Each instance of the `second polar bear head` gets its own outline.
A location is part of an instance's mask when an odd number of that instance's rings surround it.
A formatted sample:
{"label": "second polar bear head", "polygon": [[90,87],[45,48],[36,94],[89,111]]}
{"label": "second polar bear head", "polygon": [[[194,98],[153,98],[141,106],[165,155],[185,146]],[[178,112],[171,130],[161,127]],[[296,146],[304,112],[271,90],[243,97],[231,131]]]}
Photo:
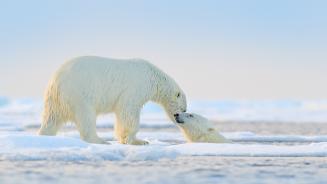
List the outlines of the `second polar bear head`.
{"label": "second polar bear head", "polygon": [[221,135],[215,129],[213,125],[209,120],[204,117],[197,114],[191,113],[182,113],[175,115],[175,118],[178,126],[181,130],[188,141],[189,142],[197,142],[218,143],[224,143],[231,142],[227,140]]}

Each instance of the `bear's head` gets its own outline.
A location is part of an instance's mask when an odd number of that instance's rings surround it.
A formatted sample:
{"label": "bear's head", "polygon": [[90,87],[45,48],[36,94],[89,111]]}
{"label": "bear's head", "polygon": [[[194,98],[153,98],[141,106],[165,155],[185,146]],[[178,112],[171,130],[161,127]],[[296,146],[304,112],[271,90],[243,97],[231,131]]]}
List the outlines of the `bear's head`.
{"label": "bear's head", "polygon": [[183,91],[173,79],[168,76],[164,76],[158,83],[157,90],[157,92],[155,96],[154,101],[162,105],[164,108],[167,114],[172,121],[176,122],[175,116],[180,113],[186,112],[187,108],[186,97],[185,93]]}
{"label": "bear's head", "polygon": [[189,142],[197,142],[218,143],[222,143],[231,142],[227,140],[221,135],[215,129],[213,125],[209,120],[204,117],[197,114],[191,113],[180,113],[176,115],[175,116],[177,126],[178,126],[181,130],[188,141]]}
{"label": "bear's head", "polygon": [[183,91],[178,87],[174,88],[169,92],[167,94],[166,98],[162,103],[163,107],[164,106],[167,113],[171,120],[173,120],[175,123],[176,121],[175,117],[179,114],[181,113],[185,113],[187,109],[187,106],[186,97]]}

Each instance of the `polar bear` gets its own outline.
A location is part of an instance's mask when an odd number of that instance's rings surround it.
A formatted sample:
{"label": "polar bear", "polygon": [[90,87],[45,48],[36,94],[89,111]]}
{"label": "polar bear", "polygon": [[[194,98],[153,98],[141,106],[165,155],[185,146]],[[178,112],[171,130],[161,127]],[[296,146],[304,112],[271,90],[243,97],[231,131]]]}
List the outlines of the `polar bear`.
{"label": "polar bear", "polygon": [[64,123],[69,121],[75,123],[82,139],[87,142],[100,144],[106,142],[97,136],[96,129],[96,119],[99,114],[115,113],[116,119],[114,130],[117,141],[123,144],[143,145],[149,142],[135,138],[139,128],[140,112],[145,103],[152,101],[162,105],[170,119],[175,122],[174,115],[182,112],[186,112],[187,107],[185,94],[173,79],[155,66],[145,60],[139,59],[115,59],[93,56],[81,56],[73,59],[62,65],[49,82],[45,95],[44,104],[44,108],[41,127],[38,133],[40,135],[55,135],[59,129]]}
{"label": "polar bear", "polygon": [[208,119],[204,118],[204,117],[194,113],[180,113],[175,115],[175,117],[177,125],[180,129],[184,135],[184,136],[188,141],[189,142],[199,142],[218,143],[227,143],[231,142],[218,133]]}

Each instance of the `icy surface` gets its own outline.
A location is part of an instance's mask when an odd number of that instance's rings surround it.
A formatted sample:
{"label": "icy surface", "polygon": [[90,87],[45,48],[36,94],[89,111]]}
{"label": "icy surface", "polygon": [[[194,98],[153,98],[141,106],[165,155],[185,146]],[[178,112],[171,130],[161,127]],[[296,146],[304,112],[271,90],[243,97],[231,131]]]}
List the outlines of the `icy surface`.
{"label": "icy surface", "polygon": [[[149,141],[151,145],[141,146],[121,145],[114,141],[110,141],[111,145],[99,145],[86,143],[75,137],[73,133],[69,136],[39,136],[26,133],[8,133],[2,132],[0,138],[0,147],[1,145],[0,156],[0,160],[93,160],[133,160],[137,161],[144,160],[157,160],[165,158],[173,159],[179,156],[228,156],[249,157],[253,156],[286,157],[316,157],[327,156],[327,142],[319,142],[326,141],[326,136],[318,137],[296,136],[291,139],[291,141],[314,140],[321,143],[310,143],[303,145],[283,145],[251,144],[237,143],[221,144],[199,143],[186,143],[174,144],[166,140],[178,140],[183,139],[176,133],[167,133],[166,138],[162,135],[157,136],[153,133],[148,133],[140,134],[140,137]],[[279,141],[290,141],[286,136],[272,136],[268,137],[255,135],[251,133],[239,133],[239,136],[235,133],[230,134],[225,133],[226,138],[231,138],[231,140],[244,141],[250,140],[255,142],[259,142],[267,140],[272,141],[275,139]],[[112,139],[110,135],[105,138]]]}
{"label": "icy surface", "polygon": [[226,138],[234,142],[227,144],[186,143],[184,138],[173,123],[169,121],[160,107],[151,103],[145,106],[142,112],[141,121],[141,127],[138,137],[151,143],[145,146],[118,145],[113,136],[113,114],[99,117],[97,127],[99,136],[107,141],[111,145],[99,145],[86,143],[79,139],[79,135],[74,126],[67,126],[61,130],[57,136],[37,136],[36,132],[40,124],[40,116],[42,108],[42,101],[38,99],[10,99],[0,96],[0,183],[65,183],[200,183],[259,183],[315,183],[326,183],[327,161],[327,101],[296,101],[290,100],[268,101],[190,101],[189,106],[189,111],[201,114],[214,121],[215,126]]}
{"label": "icy surface", "polygon": [[[43,102],[39,99],[10,99],[0,96],[0,147],[1,145],[0,155],[2,159],[7,160],[85,160],[156,160],[164,158],[172,159],[182,156],[267,156],[275,157],[280,156],[290,157],[295,156],[327,156],[326,144],[327,140],[327,135],[296,135],[292,134],[280,135],[262,135],[251,132],[221,132],[224,136],[235,143],[229,144],[186,144],[183,136],[173,128],[174,124],[169,121],[160,107],[152,103],[147,104],[142,112],[141,127],[159,130],[155,132],[142,132],[137,135],[151,143],[147,146],[135,146],[121,145],[114,141],[112,130],[98,133],[102,137],[112,145],[97,145],[85,143],[79,139],[79,135],[74,129],[60,133],[57,137],[36,136],[35,132],[40,124],[40,116]],[[260,121],[271,122],[309,122],[322,123],[327,121],[327,101],[294,101],[290,100],[276,101],[228,101],[191,101],[188,110],[205,115],[212,120],[227,121]],[[114,118],[112,114],[98,118],[98,128],[112,128]],[[32,132],[25,131],[32,128]]]}

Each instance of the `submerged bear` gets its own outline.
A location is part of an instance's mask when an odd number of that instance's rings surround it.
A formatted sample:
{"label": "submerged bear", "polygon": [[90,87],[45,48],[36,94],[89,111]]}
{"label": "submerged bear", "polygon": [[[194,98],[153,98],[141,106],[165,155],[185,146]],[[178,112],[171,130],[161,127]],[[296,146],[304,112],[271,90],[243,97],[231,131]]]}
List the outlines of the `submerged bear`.
{"label": "submerged bear", "polygon": [[175,121],[175,115],[186,111],[186,98],[184,93],[174,80],[158,68],[146,61],[141,59],[114,59],[92,56],[86,56],[73,59],[63,64],[50,80],[45,96],[43,118],[41,127],[38,133],[41,135],[55,135],[62,125],[67,122],[74,122],[83,140],[92,143],[104,144],[106,142],[97,136],[96,129],[96,119],[99,114],[115,113],[116,117],[115,128],[115,135],[118,141],[123,144],[127,144],[142,145],[148,142],[135,138],[139,128],[140,112],[145,103],[152,101],[162,105],[172,121]]}
{"label": "submerged bear", "polygon": [[199,115],[194,113],[182,113],[180,114],[176,114],[175,117],[178,126],[188,141],[189,142],[197,142],[218,143],[228,143],[232,141],[230,141],[226,139],[216,131],[211,122],[207,119],[202,116]]}

